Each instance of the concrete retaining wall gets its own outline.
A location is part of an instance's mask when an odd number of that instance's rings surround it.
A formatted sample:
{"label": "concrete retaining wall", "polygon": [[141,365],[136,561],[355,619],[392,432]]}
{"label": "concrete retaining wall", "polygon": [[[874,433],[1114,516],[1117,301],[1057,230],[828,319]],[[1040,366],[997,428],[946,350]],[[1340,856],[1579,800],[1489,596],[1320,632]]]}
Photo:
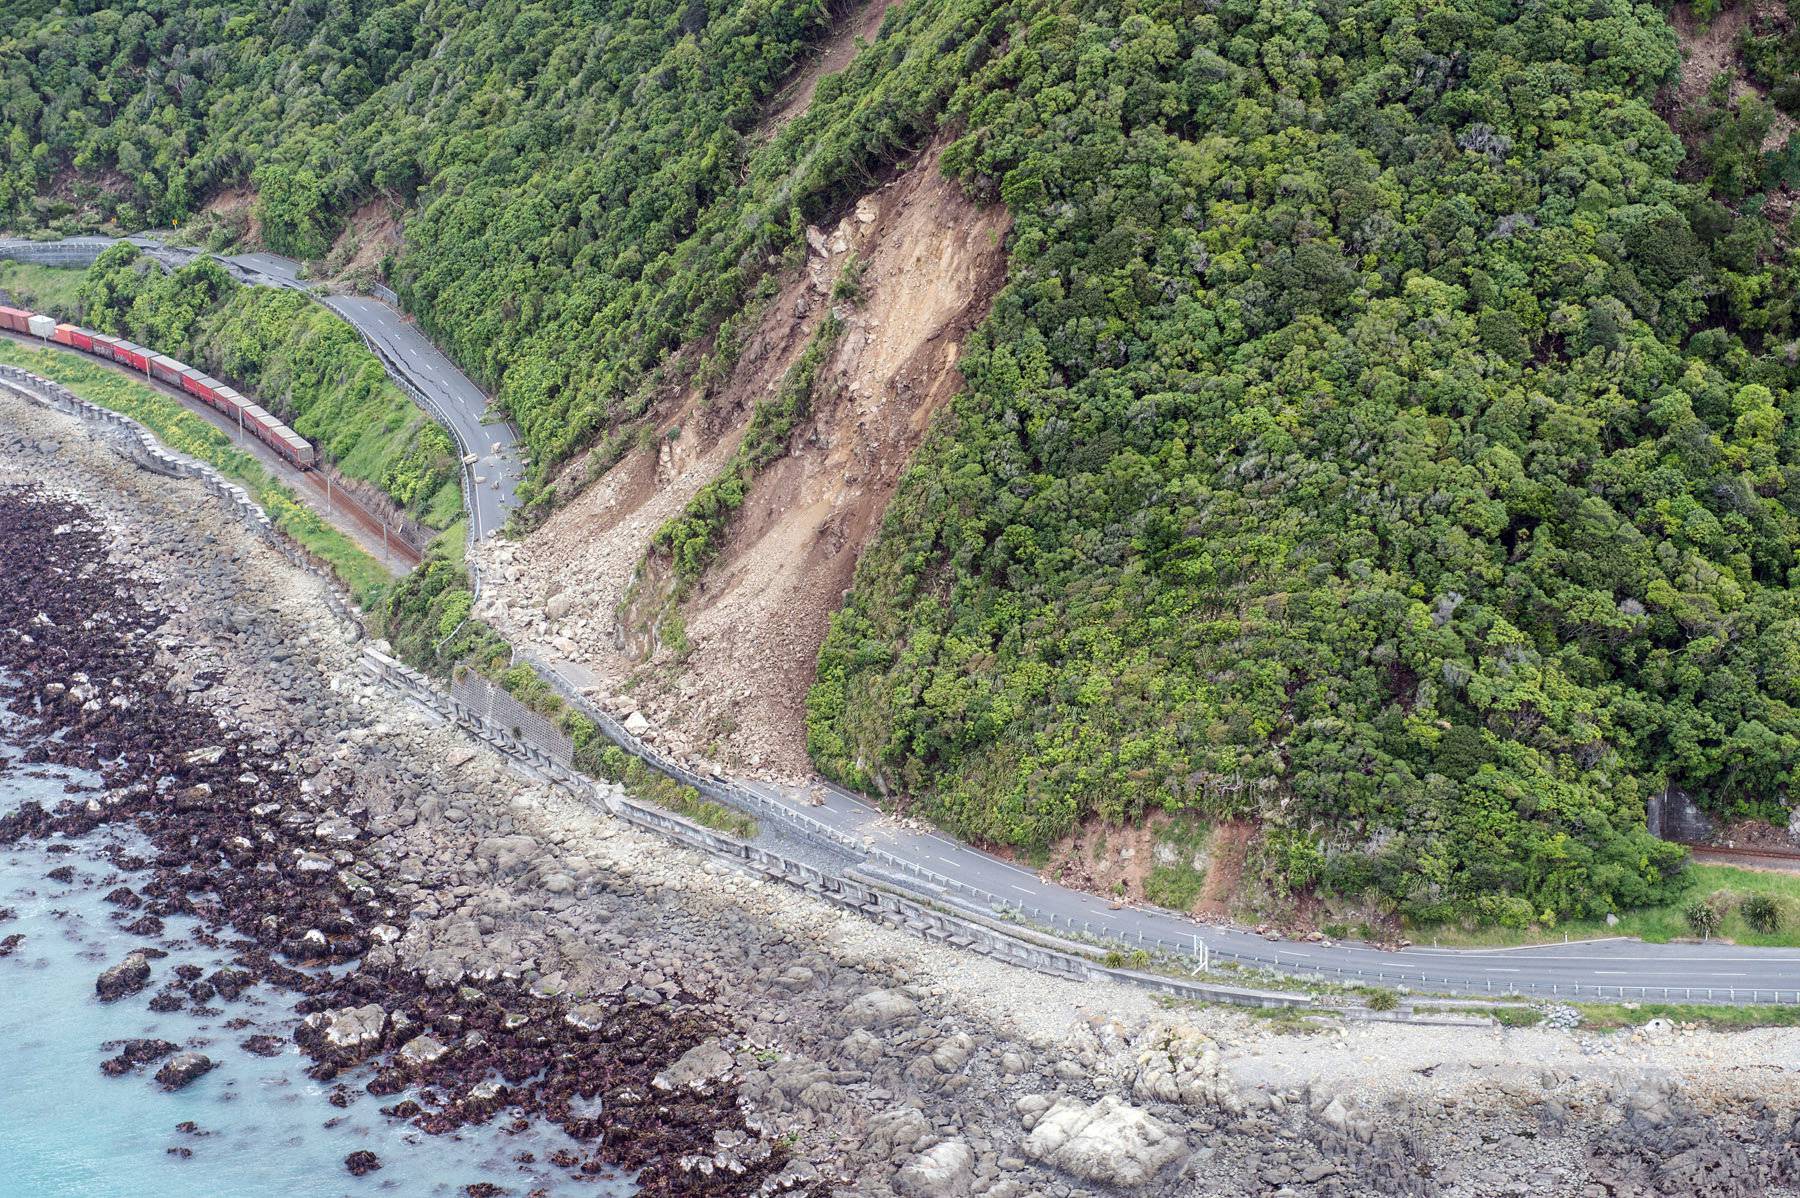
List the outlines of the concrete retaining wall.
{"label": "concrete retaining wall", "polygon": [[1662,839],[1685,843],[1699,843],[1709,840],[1715,831],[1714,824],[1698,807],[1688,794],[1671,785],[1662,792],[1651,796],[1647,802],[1647,826],[1652,835]]}

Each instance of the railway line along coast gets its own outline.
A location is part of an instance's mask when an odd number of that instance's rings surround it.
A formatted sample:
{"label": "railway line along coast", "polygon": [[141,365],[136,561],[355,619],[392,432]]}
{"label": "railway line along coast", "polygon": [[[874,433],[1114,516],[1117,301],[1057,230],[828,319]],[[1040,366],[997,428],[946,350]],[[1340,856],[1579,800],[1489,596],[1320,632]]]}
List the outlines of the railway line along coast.
{"label": "railway line along coast", "polygon": [[[547,645],[520,644],[514,652],[619,747],[710,798],[779,826],[787,837],[820,846],[826,870],[858,887],[872,880],[897,900],[977,920],[1026,926],[1065,943],[1162,963],[1189,975],[1203,963],[1291,984],[1389,988],[1483,998],[1540,1000],[1800,1004],[1800,949],[1741,947],[1718,942],[1653,944],[1622,938],[1488,950],[1415,947],[1397,951],[1354,943],[1291,941],[1148,907],[1122,904],[1069,888],[936,832],[891,819],[858,795],[818,780],[799,786],[696,775],[653,748],[588,699],[593,680],[581,666]],[[329,295],[321,299],[357,328],[391,374],[477,458],[463,473],[473,538],[491,539],[511,512],[524,468],[518,442],[504,425],[485,424],[487,397],[402,317],[381,300]],[[297,264],[266,253],[221,258],[243,282],[306,289]],[[91,262],[110,241],[85,237],[65,242],[0,243],[0,255],[47,255],[39,261]],[[170,251],[144,238],[133,242],[178,264],[191,251]]]}
{"label": "railway line along coast", "polygon": [[[211,862],[202,916],[238,920],[258,946],[240,966],[259,996],[320,982],[277,963],[323,923],[326,952],[363,954],[333,971],[345,989],[314,993],[302,1046],[352,1120],[395,1101],[363,1093],[423,1075],[437,1099],[376,1120],[458,1128],[459,1144],[480,1143],[493,1062],[510,1058],[520,1070],[502,1100],[544,1119],[572,1092],[607,1094],[607,1134],[522,1165],[512,1150],[455,1182],[547,1186],[592,1160],[580,1193],[611,1163],[693,1198],[743,1192],[716,1179],[750,1177],[757,1193],[1000,1196],[1206,1193],[1216,1197],[1500,1193],[1556,1170],[1579,1191],[1786,1195],[1799,1030],[1726,1033],[1662,1023],[1632,1034],[1500,1027],[1451,1009],[1415,1022],[1336,1021],[1303,1005],[1286,1013],[1328,1033],[1302,1036],[1231,1006],[1167,1002],[1071,945],[1040,942],[1026,960],[1029,930],[915,893],[877,862],[835,878],[801,860],[828,856],[798,839],[790,854],[716,836],[587,779],[558,779],[555,764],[477,723],[428,683],[368,647],[348,621],[318,619],[330,584],[294,566],[204,480],[151,473],[90,438],[75,417],[0,394],[0,549],[92,578],[95,590],[57,602],[31,578],[8,598],[7,628],[41,615],[30,650],[61,663],[45,694],[81,684],[69,671],[110,651],[77,613],[116,613],[125,596],[154,607],[156,653],[132,655],[149,673],[141,684],[116,665],[97,677],[96,711],[56,708],[107,732],[121,760],[187,761],[179,793],[74,794],[53,817],[72,846],[96,816],[167,831],[149,874],[112,872],[113,902],[152,901],[198,869],[191,845],[243,841],[234,865]],[[143,957],[160,1010],[201,1004],[164,959]],[[374,1146],[394,1177],[423,1166],[379,1136],[341,1142],[336,1154]],[[680,1117],[645,1123],[630,1095],[648,1089]],[[184,696],[171,715],[103,715],[170,696]],[[265,1010],[201,993],[233,1016]],[[1573,1116],[1583,1109],[1617,1113],[1606,1127]],[[143,924],[137,941],[162,950],[164,937]],[[1081,1127],[1092,1128],[1075,1154],[1060,1147]]]}

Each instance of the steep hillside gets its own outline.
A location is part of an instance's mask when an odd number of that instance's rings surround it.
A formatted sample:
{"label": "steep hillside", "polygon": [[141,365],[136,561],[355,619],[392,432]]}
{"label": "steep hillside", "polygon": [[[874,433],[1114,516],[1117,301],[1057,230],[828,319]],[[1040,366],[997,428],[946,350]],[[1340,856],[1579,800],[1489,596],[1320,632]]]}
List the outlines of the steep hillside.
{"label": "steep hillside", "polygon": [[[324,257],[348,214],[389,198],[406,214],[388,276],[429,330],[497,391],[532,443],[541,530],[497,574],[494,619],[584,658],[688,747],[797,771],[794,707],[823,612],[835,606],[806,703],[806,751],[823,771],[968,835],[1112,883],[1119,864],[1091,851],[1102,828],[1154,826],[1170,894],[1196,891],[1202,843],[1274,902],[1344,904],[1379,914],[1539,923],[1668,898],[1682,857],[1644,830],[1645,799],[1673,784],[1721,814],[1787,820],[1800,764],[1800,360],[1791,218],[1794,21],[1771,3],[1714,14],[1608,0],[1494,6],[1470,0],[1104,5],[1088,0],[929,0],[795,8],[753,0],[422,5],[379,1],[271,13],[232,3],[82,11],[25,6],[0,37],[0,206],[17,225],[184,217],[223,188],[248,188],[266,241]],[[460,597],[429,608],[448,638],[469,609]]]}
{"label": "steep hillside", "polygon": [[809,720],[814,758],[847,782],[905,796],[967,834],[1028,847],[1047,844],[1089,819],[1172,809],[1261,820],[1263,869],[1282,886],[1374,895],[1418,917],[1473,912],[1506,920],[1603,909],[1660,894],[1671,855],[1641,831],[1645,796],[1674,780],[1716,805],[1785,814],[1800,738],[1794,553],[1799,541],[1790,310],[1754,297],[1787,266],[1739,249],[1761,218],[1721,211],[1675,180],[1684,151],[1650,104],[1679,65],[1673,33],[1647,9],[1541,6],[1500,20],[1474,8],[1351,4],[1316,13],[1228,8],[1216,19],[1127,22],[1121,31],[1049,17],[965,91],[971,131],[949,161],[999,183],[1016,221],[1010,284],[962,367],[971,385],[899,494],[823,652]]}
{"label": "steep hillside", "polygon": [[[787,776],[806,774],[804,702],[830,615],[842,601],[858,558],[932,418],[962,384],[957,364],[962,339],[985,314],[1004,267],[1005,210],[971,202],[942,172],[935,146],[884,186],[859,199],[832,229],[811,231],[808,260],[764,307],[728,379],[709,391],[692,386],[658,412],[659,437],[628,452],[519,547],[493,550],[505,566],[480,611],[505,627],[553,641],[598,674],[622,711],[640,710],[689,754]],[[824,349],[800,416],[738,487],[742,443],[812,344]],[[716,513],[717,539],[687,565],[667,548],[681,523],[712,525],[695,516],[729,478],[736,502]]]}

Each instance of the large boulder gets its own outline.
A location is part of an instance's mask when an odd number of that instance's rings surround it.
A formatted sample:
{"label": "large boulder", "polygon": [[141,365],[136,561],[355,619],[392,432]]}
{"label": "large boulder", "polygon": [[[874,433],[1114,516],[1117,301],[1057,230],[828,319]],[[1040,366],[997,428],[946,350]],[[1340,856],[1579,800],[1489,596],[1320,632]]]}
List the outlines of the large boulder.
{"label": "large boulder", "polygon": [[1090,1105],[1069,1098],[1058,1100],[1036,1122],[1022,1147],[1028,1157],[1093,1183],[1126,1187],[1141,1186],[1188,1152],[1182,1135],[1142,1110],[1111,1094]]}
{"label": "large boulder", "polygon": [[142,990],[147,986],[151,976],[151,968],[145,955],[134,951],[118,964],[102,972],[96,980],[95,987],[99,999],[104,1002],[111,1002]]}
{"label": "large boulder", "polygon": [[883,1028],[912,1018],[919,1012],[916,1002],[897,990],[884,989],[869,992],[852,1001],[845,1009],[845,1019],[852,1028],[873,1029]]}
{"label": "large boulder", "polygon": [[729,1076],[734,1066],[733,1058],[716,1039],[709,1039],[691,1049],[652,1079],[652,1085],[663,1092],[690,1090],[706,1092],[714,1082]]}
{"label": "large boulder", "polygon": [[155,1074],[155,1082],[164,1089],[172,1091],[182,1089],[216,1067],[216,1063],[206,1056],[195,1052],[181,1052],[170,1058]]}
{"label": "large boulder", "polygon": [[400,1048],[398,1055],[403,1063],[416,1069],[431,1065],[447,1054],[448,1050],[446,1046],[429,1034],[422,1034],[411,1039]]}
{"label": "large boulder", "polygon": [[973,1178],[974,1156],[969,1146],[961,1140],[951,1139],[942,1142],[915,1157],[899,1171],[894,1184],[898,1193],[908,1198],[958,1198],[969,1193]]}
{"label": "large boulder", "polygon": [[310,1054],[319,1059],[342,1065],[357,1063],[381,1048],[388,1025],[388,1014],[377,1004],[309,1014],[296,1030],[295,1040]]}

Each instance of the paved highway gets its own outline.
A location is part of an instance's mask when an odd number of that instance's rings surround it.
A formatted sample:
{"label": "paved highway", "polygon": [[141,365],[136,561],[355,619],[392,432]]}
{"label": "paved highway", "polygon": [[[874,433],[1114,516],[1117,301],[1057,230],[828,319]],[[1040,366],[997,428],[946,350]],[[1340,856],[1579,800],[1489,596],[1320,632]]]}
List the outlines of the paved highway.
{"label": "paved highway", "polygon": [[[300,277],[301,264],[274,254],[214,255],[236,279],[249,285],[281,287],[310,293],[356,328],[372,346],[388,371],[414,399],[450,430],[465,460],[464,490],[471,516],[470,536],[478,540],[495,535],[517,504],[516,489],[524,474],[522,448],[515,428],[508,421],[484,421],[490,399],[395,308],[377,299],[327,293]],[[75,237],[54,242],[0,241],[0,257],[22,257],[50,265],[86,266],[116,239],[101,237]],[[202,252],[188,247],[169,247],[152,238],[133,237],[126,239],[169,267],[184,265]]]}
{"label": "paved highway", "polygon": [[[973,909],[1013,911],[1028,922],[1081,938],[1092,937],[1173,955],[1194,956],[1204,947],[1211,960],[1339,981],[1407,986],[1433,992],[1628,1000],[1800,1002],[1800,950],[1745,948],[1722,944],[1653,945],[1622,938],[1501,950],[1458,950],[1415,947],[1393,952],[1359,944],[1272,940],[1243,929],[1201,924],[1171,912],[1121,905],[1041,879],[1035,873],[910,822],[895,820],[844,789],[821,783],[800,787],[738,782],[791,814],[824,824],[838,837],[862,846],[867,859],[858,869],[879,873],[936,901]],[[371,340],[390,372],[450,426],[462,447],[479,457],[464,479],[474,513],[472,536],[491,537],[513,507],[523,468],[516,432],[508,425],[480,423],[488,398],[390,305],[362,297],[320,296]],[[221,258],[235,275],[248,283],[309,289],[292,261],[265,253]],[[542,645],[532,651],[574,691],[593,684],[594,675]],[[108,239],[82,238],[54,244],[91,260]],[[195,253],[132,239],[167,262],[180,263]]]}
{"label": "paved highway", "polygon": [[1407,985],[1415,989],[1498,995],[1514,992],[1587,998],[1800,1002],[1800,950],[1744,948],[1718,943],[1653,945],[1622,937],[1565,944],[1492,950],[1465,950],[1413,947],[1393,952],[1362,944],[1272,940],[1240,928],[1204,925],[1171,912],[1121,905],[1038,878],[1036,873],[963,844],[913,822],[896,820],[843,789],[821,783],[801,788],[749,782],[750,787],[863,843],[874,864],[926,894],[970,907],[1015,907],[1029,922],[1081,937],[1094,936],[1169,954],[1194,955],[1203,941],[1212,958],[1294,974],[1318,973],[1329,980]]}

